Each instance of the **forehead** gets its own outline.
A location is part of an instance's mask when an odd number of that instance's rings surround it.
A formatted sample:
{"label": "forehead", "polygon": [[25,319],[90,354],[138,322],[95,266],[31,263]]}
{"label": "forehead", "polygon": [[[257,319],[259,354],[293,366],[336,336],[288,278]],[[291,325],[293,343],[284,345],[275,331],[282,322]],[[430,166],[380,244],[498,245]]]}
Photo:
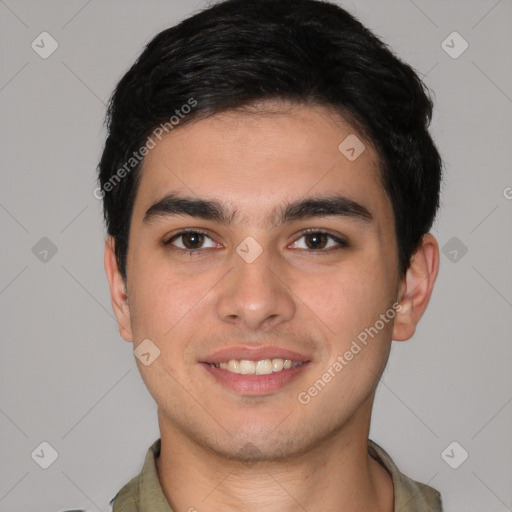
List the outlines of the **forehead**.
{"label": "forehead", "polygon": [[284,199],[291,200],[312,196],[340,194],[367,207],[375,216],[390,215],[390,206],[379,177],[378,155],[372,146],[340,115],[323,107],[302,106],[273,102],[248,111],[230,111],[179,126],[161,139],[145,158],[134,210],[134,219],[143,217],[146,209],[171,191],[187,196],[220,201],[237,209],[239,220],[246,222],[261,214],[262,210],[275,211],[275,206]]}

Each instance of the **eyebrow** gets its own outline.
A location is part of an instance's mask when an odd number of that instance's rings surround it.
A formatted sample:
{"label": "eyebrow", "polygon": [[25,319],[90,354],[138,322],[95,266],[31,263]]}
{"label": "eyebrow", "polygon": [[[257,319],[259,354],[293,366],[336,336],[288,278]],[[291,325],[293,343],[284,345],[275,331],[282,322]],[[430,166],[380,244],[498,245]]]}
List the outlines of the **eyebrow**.
{"label": "eyebrow", "polygon": [[[271,213],[272,224],[276,226],[296,220],[302,220],[308,218],[330,216],[349,218],[369,224],[373,219],[371,212],[364,206],[342,195],[327,195],[329,196],[311,197],[279,205]],[[183,215],[214,221],[226,225],[230,225],[238,218],[238,211],[229,209],[226,205],[218,201],[179,196],[177,193],[170,193],[149,207],[145,213],[142,224],[147,224],[160,218]]]}

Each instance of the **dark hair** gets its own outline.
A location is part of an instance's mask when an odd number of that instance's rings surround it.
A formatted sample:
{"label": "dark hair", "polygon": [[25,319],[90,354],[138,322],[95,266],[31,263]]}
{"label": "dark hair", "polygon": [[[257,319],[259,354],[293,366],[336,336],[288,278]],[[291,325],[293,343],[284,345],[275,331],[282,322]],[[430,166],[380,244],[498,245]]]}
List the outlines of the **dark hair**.
{"label": "dark hair", "polygon": [[[116,240],[116,258],[122,276],[126,279],[126,261],[131,215],[141,173],[140,150],[162,124],[168,133],[175,125],[171,116],[178,120],[178,127],[222,111],[243,108],[265,99],[280,99],[313,106],[325,106],[337,111],[375,148],[380,158],[381,180],[393,206],[399,258],[399,271],[403,276],[423,235],[431,229],[439,204],[442,161],[428,130],[433,106],[428,91],[413,69],[395,56],[383,42],[346,11],[331,3],[315,0],[228,0],[213,5],[155,36],[117,86],[110,100],[107,115],[108,136],[99,166],[99,180],[107,230]],[[129,161],[133,171],[125,166]]]}

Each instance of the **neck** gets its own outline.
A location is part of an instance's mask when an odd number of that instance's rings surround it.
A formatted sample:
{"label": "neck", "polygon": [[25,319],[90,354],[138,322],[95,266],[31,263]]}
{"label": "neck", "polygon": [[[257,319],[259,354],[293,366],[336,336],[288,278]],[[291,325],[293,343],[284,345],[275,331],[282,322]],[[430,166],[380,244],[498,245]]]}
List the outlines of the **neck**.
{"label": "neck", "polygon": [[366,415],[366,425],[362,428],[358,421],[348,423],[341,429],[303,453],[281,460],[245,462],[224,457],[194,441],[159,415],[161,438],[161,453],[157,461],[157,468],[161,485],[166,498],[176,512],[189,511],[211,512],[221,510],[228,512],[243,510],[249,512],[264,510],[270,512],[288,512],[302,510],[346,511],[351,510],[381,512],[393,512],[393,487],[391,477],[387,471],[368,454],[367,445],[371,407],[370,414]]}

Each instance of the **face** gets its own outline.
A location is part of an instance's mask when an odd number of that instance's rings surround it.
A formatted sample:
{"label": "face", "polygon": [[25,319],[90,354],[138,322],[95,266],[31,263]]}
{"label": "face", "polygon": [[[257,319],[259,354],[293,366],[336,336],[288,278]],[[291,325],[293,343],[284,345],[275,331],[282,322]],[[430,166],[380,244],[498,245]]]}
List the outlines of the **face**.
{"label": "face", "polygon": [[[369,420],[374,390],[388,358],[400,285],[392,207],[379,179],[376,151],[341,118],[325,108],[265,103],[265,113],[229,112],[180,127],[166,136],[145,158],[131,222],[127,263],[127,305],[116,310],[122,336],[136,347],[144,340],[150,340],[148,361],[159,349],[160,353],[149,365],[136,361],[143,379],[158,406],[161,432],[179,434],[224,456],[272,459],[303,453],[342,429],[364,432]],[[354,134],[366,147],[354,160],[362,146],[354,146]],[[348,149],[341,144],[350,135]]]}

